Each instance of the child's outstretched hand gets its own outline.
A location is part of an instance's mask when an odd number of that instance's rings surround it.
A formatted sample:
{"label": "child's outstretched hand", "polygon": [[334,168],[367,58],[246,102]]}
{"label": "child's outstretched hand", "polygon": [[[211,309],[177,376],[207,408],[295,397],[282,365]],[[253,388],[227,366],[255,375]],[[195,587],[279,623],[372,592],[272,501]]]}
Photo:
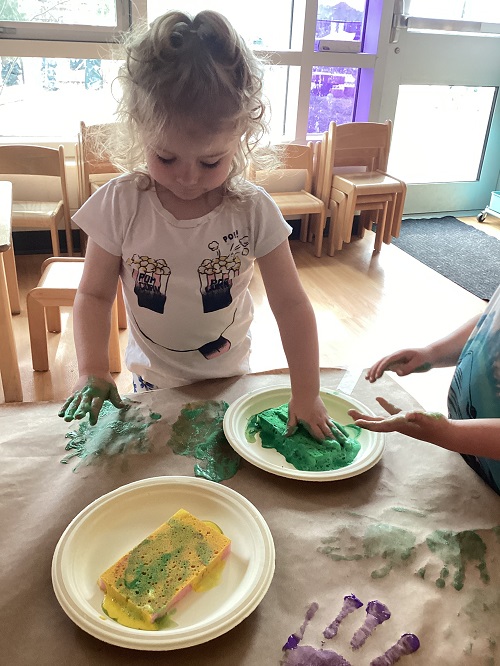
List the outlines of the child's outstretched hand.
{"label": "child's outstretched hand", "polygon": [[376,401],[389,413],[389,417],[380,417],[363,414],[354,408],[347,412],[359,427],[376,432],[397,432],[420,440],[438,444],[450,439],[452,426],[451,422],[443,414],[417,411],[404,412],[379,396]]}
{"label": "child's outstretched hand", "polygon": [[399,376],[405,376],[414,372],[425,372],[431,369],[432,366],[430,361],[429,354],[426,348],[411,348],[401,350],[385,357],[374,364],[367,372],[366,379],[373,383],[382,376],[385,371],[393,371]]}
{"label": "child's outstretched hand", "polygon": [[128,406],[122,400],[110,374],[109,377],[105,378],[93,376],[82,376],[76,385],[73,393],[65,402],[58,415],[68,422],[74,419],[83,419],[88,412],[90,425],[96,425],[99,413],[105,400],[109,400],[116,408],[125,408]]}
{"label": "child's outstretched hand", "polygon": [[313,437],[319,441],[332,437],[332,423],[322,399],[318,395],[312,403],[304,404],[292,396],[288,406],[288,420],[287,435],[293,434],[298,426],[299,422],[304,426]]}

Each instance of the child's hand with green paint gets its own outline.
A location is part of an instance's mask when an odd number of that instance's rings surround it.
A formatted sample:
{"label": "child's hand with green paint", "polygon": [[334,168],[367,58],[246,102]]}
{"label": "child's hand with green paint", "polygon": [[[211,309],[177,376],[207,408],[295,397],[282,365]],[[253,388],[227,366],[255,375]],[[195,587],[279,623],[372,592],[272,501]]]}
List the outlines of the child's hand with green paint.
{"label": "child's hand with green paint", "polygon": [[376,362],[367,372],[366,379],[372,383],[381,377],[385,371],[393,371],[399,376],[404,376],[416,372],[425,372],[430,370],[433,366],[429,347],[425,348],[412,348],[404,349],[389,355]]}
{"label": "child's hand with green paint", "polygon": [[452,435],[454,426],[452,422],[443,415],[438,413],[432,413],[421,411],[413,411],[405,412],[381,397],[377,397],[377,402],[388,412],[389,416],[371,416],[354,409],[349,410],[348,413],[354,421],[356,425],[362,428],[376,432],[398,432],[416,439],[436,444],[453,450],[452,446],[446,443],[453,440]]}
{"label": "child's hand with green paint", "polygon": [[318,394],[311,402],[299,399],[293,394],[288,406],[288,414],[287,435],[292,435],[296,430],[299,423],[304,426],[311,436],[320,441],[324,440],[332,437],[332,426],[331,421],[321,397]]}
{"label": "child's hand with green paint", "polygon": [[104,401],[109,400],[116,408],[128,408],[127,404],[122,401],[111,375],[106,378],[94,376],[85,376],[81,377],[76,385],[73,393],[65,402],[58,415],[68,422],[74,419],[79,420],[84,418],[88,412],[90,425],[95,425]]}

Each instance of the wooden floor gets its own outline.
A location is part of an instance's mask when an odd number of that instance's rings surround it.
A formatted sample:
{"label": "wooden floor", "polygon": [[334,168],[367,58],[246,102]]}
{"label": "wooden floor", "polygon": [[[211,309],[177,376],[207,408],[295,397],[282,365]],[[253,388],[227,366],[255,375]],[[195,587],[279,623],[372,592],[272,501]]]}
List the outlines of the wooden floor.
{"label": "wooden floor", "polygon": [[[485,308],[485,303],[392,245],[383,247],[381,254],[373,255],[374,235],[368,231],[363,239],[353,241],[333,257],[314,258],[311,244],[292,241],[291,246],[301,279],[315,309],[319,332],[322,367],[348,367],[359,373],[382,356],[403,347],[423,345],[446,334]],[[26,292],[37,284],[44,255],[25,255],[16,257],[22,310],[13,320],[25,401],[63,401],[70,393],[77,376],[76,358],[73,345],[71,308],[63,308],[63,333],[49,335],[50,372],[33,372],[32,367],[25,304]],[[286,366],[277,327],[267,302],[258,269],[251,284],[255,305],[252,369],[256,371]],[[428,374],[404,378],[399,381],[425,408],[446,411],[446,396],[452,369],[441,369]],[[500,238],[500,220],[489,215],[482,225],[473,218],[460,218],[484,231]],[[131,391],[130,373],[125,369],[115,377],[120,393]],[[127,335],[125,330],[121,335],[122,349],[126,347]],[[0,402],[4,401],[0,386]]]}

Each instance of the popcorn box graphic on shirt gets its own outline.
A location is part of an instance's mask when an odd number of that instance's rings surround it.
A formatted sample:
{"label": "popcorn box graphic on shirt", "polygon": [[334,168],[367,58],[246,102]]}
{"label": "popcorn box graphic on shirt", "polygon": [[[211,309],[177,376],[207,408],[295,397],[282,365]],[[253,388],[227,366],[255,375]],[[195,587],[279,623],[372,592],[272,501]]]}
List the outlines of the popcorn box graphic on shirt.
{"label": "popcorn box graphic on shirt", "polygon": [[158,313],[163,314],[166,301],[166,294],[171,271],[165,260],[161,259],[156,260],[146,256],[135,255],[126,262],[132,266],[132,276],[135,282],[134,291],[138,299],[138,305]]}
{"label": "popcorn box graphic on shirt", "polygon": [[204,259],[198,270],[200,282],[200,291],[202,296],[203,308],[205,313],[212,312],[226,308],[232,303],[231,288],[233,283],[233,279],[239,274],[241,263],[240,257],[236,255],[231,255],[227,256],[222,256],[212,259]]}

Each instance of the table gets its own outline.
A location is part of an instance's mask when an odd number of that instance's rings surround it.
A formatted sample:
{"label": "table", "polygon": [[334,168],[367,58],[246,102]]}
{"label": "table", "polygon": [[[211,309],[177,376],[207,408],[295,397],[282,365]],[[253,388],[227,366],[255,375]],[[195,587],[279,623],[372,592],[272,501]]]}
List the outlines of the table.
{"label": "table", "polygon": [[[168,652],[126,650],[100,641],[76,627],[61,609],[52,590],[50,570],[54,548],[68,523],[93,500],[122,485],[144,478],[167,475],[193,476],[195,458],[174,454],[167,443],[182,406],[193,401],[224,400],[230,403],[250,390],[264,386],[289,384],[288,375],[279,371],[141,394],[137,408],[158,411],[163,417],[150,427],[149,450],[99,459],[75,469],[78,457],[61,466],[68,432],[76,427],[57,418],[58,404],[49,403],[0,406],[0,510],[1,552],[0,651],[2,662],[14,666],[92,665],[247,666],[279,665],[286,637],[299,629],[310,603],[316,601],[320,608],[306,630],[302,643],[320,648],[323,629],[338,615],[344,596],[353,593],[365,603],[375,599],[388,605],[393,617],[378,627],[360,651],[352,651],[348,642],[365,617],[364,607],[342,621],[338,635],[323,646],[344,656],[352,666],[365,666],[395,643],[403,633],[415,633],[422,643],[419,651],[402,659],[401,666],[500,664],[500,498],[479,479],[458,455],[398,434],[388,434],[383,458],[376,466],[357,477],[341,481],[318,483],[292,480],[270,474],[243,461],[238,472],[223,483],[248,498],[262,514],[270,528],[276,546],[276,570],[271,586],[259,606],[237,627],[206,644]],[[371,409],[382,413],[374,397],[381,394],[404,409],[418,408],[418,404],[390,378],[383,377],[374,387],[360,377],[351,394]],[[335,390],[345,373],[341,369],[322,370],[322,385]]]}
{"label": "table", "polygon": [[23,397],[20,376],[17,354],[12,326],[11,314],[19,313],[19,295],[11,234],[12,183],[5,181],[0,181],[0,373],[4,390],[5,402],[23,401]]}

